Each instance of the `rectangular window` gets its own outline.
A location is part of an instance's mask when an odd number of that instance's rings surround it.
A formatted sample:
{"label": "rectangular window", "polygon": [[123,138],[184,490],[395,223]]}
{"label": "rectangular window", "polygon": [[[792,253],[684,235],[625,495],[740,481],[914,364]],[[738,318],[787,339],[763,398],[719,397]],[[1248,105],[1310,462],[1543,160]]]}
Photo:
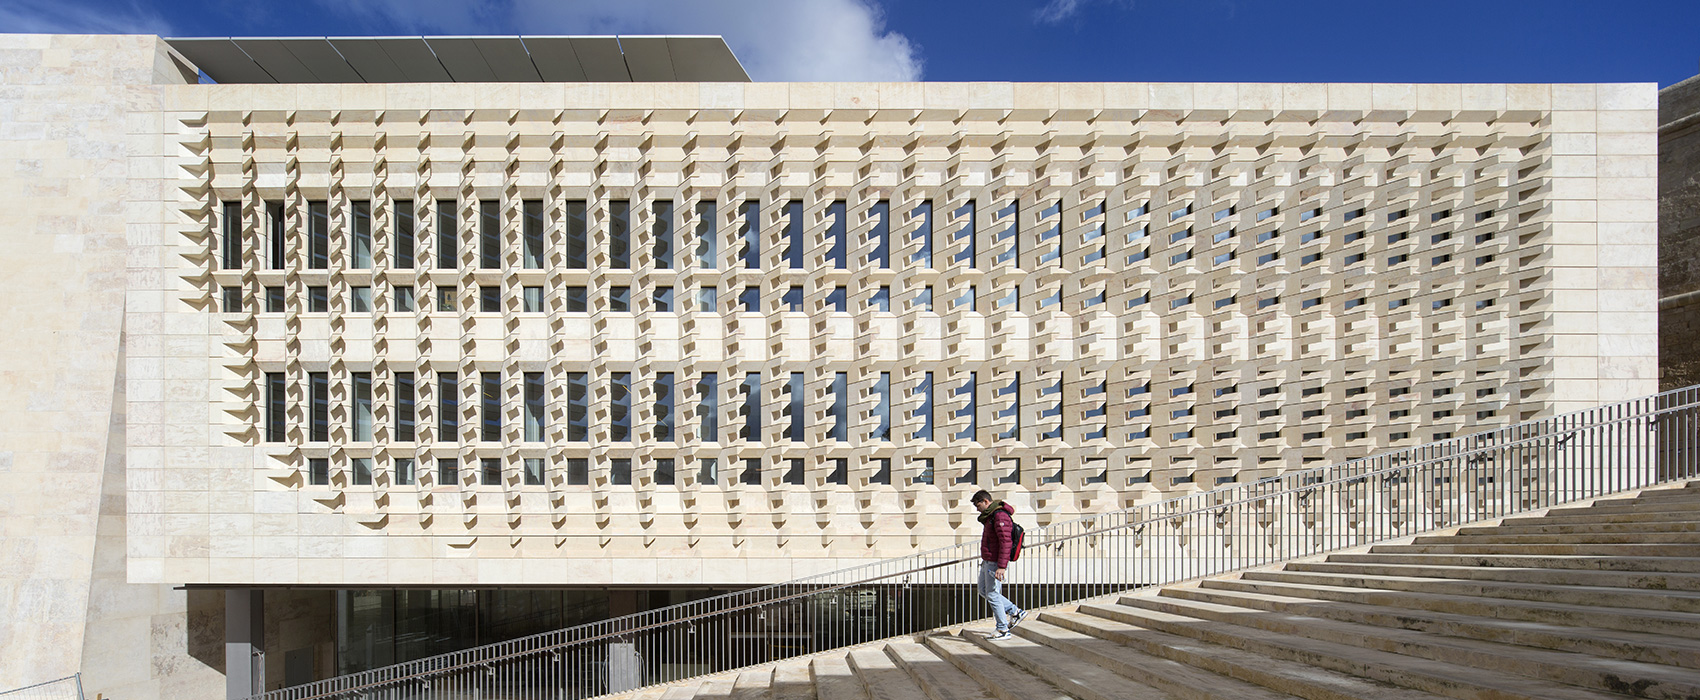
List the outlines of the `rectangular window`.
{"label": "rectangular window", "polygon": [[451,486],[459,484],[458,463],[456,459],[452,458],[439,458],[437,465],[437,486]]}
{"label": "rectangular window", "polygon": [[613,372],[611,376],[610,400],[611,404],[610,417],[611,423],[610,440],[616,442],[631,442],[631,374],[627,372]]}
{"label": "rectangular window", "polygon": [[741,476],[741,482],[746,485],[759,485],[762,483],[761,474],[761,460],[758,458],[746,458],[744,461],[745,468]]}
{"label": "rectangular window", "polygon": [[654,385],[654,409],[656,415],[654,429],[654,440],[662,442],[670,442],[674,440],[674,374],[669,372],[657,373]]}
{"label": "rectangular window", "polygon": [[352,203],[351,222],[351,269],[371,269],[372,263],[371,206],[369,201],[356,201]]}
{"label": "rectangular window", "polygon": [[890,387],[890,372],[881,372],[873,390],[877,397],[875,408],[876,427],[870,438],[875,440],[890,441],[891,416]]}
{"label": "rectangular window", "polygon": [[615,286],[610,288],[609,299],[609,310],[612,312],[630,312],[630,288],[626,286]]}
{"label": "rectangular window", "polygon": [[458,265],[458,219],[455,200],[437,200],[435,209],[436,215],[436,242],[435,249],[437,269],[455,269]]}
{"label": "rectangular window", "polygon": [[459,441],[459,391],[457,374],[452,372],[438,372],[438,433],[435,440],[445,443],[454,443]]}
{"label": "rectangular window", "polygon": [[489,285],[479,286],[480,311],[484,313],[501,313],[501,288],[498,286]]}
{"label": "rectangular window", "polygon": [[480,461],[481,466],[480,473],[480,484],[486,486],[497,486],[501,484],[502,471],[502,460],[499,458],[482,458]]}
{"label": "rectangular window", "polygon": [[270,269],[279,270],[284,269],[286,265],[287,248],[286,243],[286,227],[287,221],[283,202],[266,202],[269,229],[268,234],[268,261]]}
{"label": "rectangular window", "polygon": [[[835,372],[830,389],[832,402],[830,411],[830,417],[833,422],[829,437],[833,440],[842,442],[848,440],[848,397],[847,372]],[[801,387],[801,374],[794,375],[794,381],[798,384],[799,394]]]}
{"label": "rectangular window", "polygon": [[222,226],[221,249],[222,269],[230,270],[242,268],[241,201],[227,201],[222,203]]}
{"label": "rectangular window", "polygon": [[920,262],[927,268],[933,268],[932,239],[933,226],[932,219],[932,200],[926,200],[921,203],[910,214],[910,218],[920,218],[920,224],[911,235],[911,240],[919,240],[920,244],[918,251],[912,256],[912,261]]}
{"label": "rectangular window", "polygon": [[541,458],[524,458],[524,483],[528,486],[540,486],[545,484],[545,460]]}
{"label": "rectangular window", "polygon": [[501,265],[501,257],[502,249],[500,211],[499,202],[495,200],[480,200],[479,239],[480,269],[498,269]]}
{"label": "rectangular window", "polygon": [[743,253],[744,267],[748,269],[760,269],[760,212],[759,203],[754,201],[746,201],[742,207],[742,221],[741,236],[744,247]]}
{"label": "rectangular window", "polygon": [[328,374],[324,372],[309,372],[309,381],[310,426],[309,437],[309,442],[324,442],[328,440],[329,411],[329,389]]}
{"label": "rectangular window", "polygon": [[353,425],[352,426],[352,439],[356,442],[368,442],[372,441],[373,426],[372,393],[371,374],[367,372],[353,372],[351,376]]}
{"label": "rectangular window", "polygon": [[799,200],[792,200],[786,206],[786,234],[785,239],[787,243],[786,254],[789,269],[803,269],[807,243],[804,239],[805,224],[803,213],[803,203]]}
{"label": "rectangular window", "polygon": [[714,458],[698,458],[699,471],[697,480],[700,485],[716,485],[719,481],[718,461]]}
{"label": "rectangular window", "polygon": [[874,459],[876,466],[876,470],[874,474],[870,479],[870,484],[876,484],[889,485],[891,482],[891,460],[887,458]]}
{"label": "rectangular window", "polygon": [[717,288],[713,286],[705,286],[698,289],[698,311],[705,313],[716,313],[718,310],[717,303]]}
{"label": "rectangular window", "polygon": [[588,312],[588,297],[587,288],[583,286],[569,286],[564,289],[564,312],[577,313]]}
{"label": "rectangular window", "polygon": [[565,266],[570,269],[586,269],[588,264],[587,206],[585,201],[567,201],[565,208]]}
{"label": "rectangular window", "polygon": [[964,407],[957,412],[957,417],[967,417],[967,425],[954,438],[960,440],[975,440],[977,433],[977,372],[970,372],[967,380],[956,392],[959,397],[966,395],[966,401]]}
{"label": "rectangular window", "polygon": [[742,387],[742,392],[744,400],[743,412],[745,417],[745,423],[740,438],[751,443],[761,440],[761,385],[760,372],[751,372],[746,374]]}
{"label": "rectangular window", "polygon": [[286,432],[286,407],[287,395],[284,374],[277,372],[267,372],[266,377],[266,418],[265,429],[267,442],[281,442],[285,440]]}
{"label": "rectangular window", "polygon": [[698,201],[696,208],[697,223],[695,229],[697,266],[702,269],[717,269],[718,235],[716,227],[716,203],[712,200]]}
{"label": "rectangular window", "polygon": [[930,285],[925,285],[916,299],[916,308],[925,312],[934,312],[933,301],[933,287]]}
{"label": "rectangular window", "polygon": [[372,485],[372,473],[371,458],[361,457],[351,458],[353,485]]}
{"label": "rectangular window", "polygon": [[350,311],[356,313],[371,313],[373,310],[371,291],[371,287],[367,286],[355,286],[350,288]]}
{"label": "rectangular window", "polygon": [[570,442],[587,442],[589,435],[588,374],[583,372],[570,372],[566,374],[567,430],[566,439]]}
{"label": "rectangular window", "polygon": [[787,469],[782,479],[782,482],[789,485],[803,485],[805,482],[805,460],[798,458],[791,458],[787,460]]}
{"label": "rectangular window", "polygon": [[415,289],[411,286],[398,286],[394,288],[393,311],[400,312],[413,312],[416,310],[415,305]]}
{"label": "rectangular window", "polygon": [[658,485],[675,485],[676,481],[676,463],[674,458],[657,458],[655,461],[654,474],[654,483]]}
{"label": "rectangular window", "polygon": [[793,442],[800,442],[804,440],[804,372],[791,372],[786,387],[787,402],[786,413],[789,420],[782,437]]}
{"label": "rectangular window", "polygon": [[522,311],[528,313],[540,313],[544,311],[543,287],[539,286],[527,286],[522,288]]}
{"label": "rectangular window", "polygon": [[221,288],[221,311],[224,313],[240,313],[243,309],[243,297],[242,288],[238,286],[229,286]]}
{"label": "rectangular window", "polygon": [[739,298],[743,313],[761,313],[761,308],[760,304],[761,292],[759,287],[755,286],[746,286],[741,293]]}
{"label": "rectangular window", "polygon": [[329,460],[326,458],[311,458],[308,460],[309,468],[309,485],[323,486],[329,484]]}
{"label": "rectangular window", "polygon": [[667,313],[673,312],[674,290],[672,286],[659,286],[654,289],[652,303],[653,301],[654,312]]}
{"label": "rectangular window", "polygon": [[416,483],[415,464],[415,460],[411,458],[396,458],[393,462],[393,467],[395,475],[395,481],[397,485],[412,485]]}
{"label": "rectangular window", "polygon": [[481,440],[487,442],[497,442],[501,440],[502,421],[501,410],[501,372],[480,372],[481,426]]}
{"label": "rectangular window", "polygon": [[523,376],[525,409],[524,438],[525,442],[542,442],[547,428],[545,416],[545,389],[544,374],[540,372],[525,372]]}
{"label": "rectangular window", "polygon": [[327,203],[323,201],[308,202],[309,213],[308,222],[308,239],[309,269],[328,269],[328,228],[329,224]]}
{"label": "rectangular window", "polygon": [[784,294],[783,301],[787,311],[797,313],[803,312],[803,308],[804,298],[802,286],[790,286]]}
{"label": "rectangular window", "polygon": [[654,222],[652,228],[652,252],[654,269],[673,269],[674,231],[674,210],[672,201],[661,200],[653,203]]}
{"label": "rectangular window", "polygon": [[1019,223],[1020,206],[1018,201],[1011,201],[1005,208],[995,213],[997,219],[1008,219],[1008,227],[997,235],[994,242],[1008,241],[1008,249],[1004,252],[995,256],[993,261],[994,265],[1003,263],[1018,264],[1020,252]]}
{"label": "rectangular window", "polygon": [[414,374],[410,372],[399,372],[394,375],[396,406],[395,440],[399,442],[411,442],[416,440],[416,396]]}
{"label": "rectangular window", "polygon": [[930,441],[934,440],[933,413],[934,398],[933,391],[933,372],[925,372],[917,391],[921,400],[921,405],[916,415],[920,424],[918,430],[911,436],[914,440]]}
{"label": "rectangular window", "polygon": [[1020,373],[1016,371],[1008,383],[1001,389],[997,391],[998,396],[1008,396],[1009,408],[1005,411],[998,414],[1000,418],[1007,417],[1011,419],[1010,428],[999,435],[998,439],[1012,440],[1019,439],[1021,426],[1021,378]]}
{"label": "rectangular window", "polygon": [[890,286],[880,286],[874,293],[870,299],[870,305],[872,309],[876,311],[889,313],[891,311],[890,302]]}
{"label": "rectangular window", "polygon": [[589,484],[589,458],[567,458],[567,485],[581,486]]}
{"label": "rectangular window", "polygon": [[457,307],[456,300],[456,289],[453,287],[439,287],[435,289],[436,295],[436,311],[441,312],[455,312]]}
{"label": "rectangular window", "polygon": [[831,461],[833,465],[832,471],[827,476],[826,483],[836,485],[846,485],[848,482],[848,458],[833,458]]}
{"label": "rectangular window", "polygon": [[882,269],[890,269],[890,202],[886,200],[880,200],[871,207],[870,216],[874,223],[868,235],[874,243],[874,249],[869,256],[868,263],[875,264]]}
{"label": "rectangular window", "polygon": [[827,304],[836,313],[847,313],[847,294],[846,287],[841,285],[835,287],[832,291],[828,293]]}
{"label": "rectangular window", "polygon": [[394,237],[394,267],[398,269],[411,269],[415,267],[415,231],[413,201],[409,200],[398,200],[393,203],[395,232]]}
{"label": "rectangular window", "polygon": [[963,226],[956,232],[956,238],[966,239],[966,244],[962,250],[955,259],[956,262],[965,262],[969,268],[977,268],[977,240],[976,229],[977,209],[975,201],[971,200],[954,212],[955,217],[963,222]]}
{"label": "rectangular window", "polygon": [[543,201],[539,200],[525,200],[522,204],[522,264],[525,269],[542,269],[544,265]]}
{"label": "rectangular window", "polygon": [[718,396],[718,374],[713,372],[707,372],[700,377],[697,384],[697,394],[699,398],[698,414],[701,420],[699,439],[704,442],[718,442],[719,431]]}
{"label": "rectangular window", "polygon": [[846,249],[847,245],[846,201],[838,200],[829,205],[827,212],[829,224],[827,233],[830,245],[828,258],[834,269],[846,269],[847,263]]}
{"label": "rectangular window", "polygon": [[630,485],[632,481],[631,466],[631,460],[628,458],[614,458],[610,460],[610,483],[614,485]]}
{"label": "rectangular window", "polygon": [[609,234],[609,254],[611,267],[617,269],[630,269],[630,202],[625,200],[610,201]]}

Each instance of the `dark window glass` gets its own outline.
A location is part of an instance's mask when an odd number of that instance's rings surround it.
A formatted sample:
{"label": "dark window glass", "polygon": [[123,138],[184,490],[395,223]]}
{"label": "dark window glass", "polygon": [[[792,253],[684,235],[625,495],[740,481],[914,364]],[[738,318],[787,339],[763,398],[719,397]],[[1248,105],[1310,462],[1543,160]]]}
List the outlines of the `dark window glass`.
{"label": "dark window glass", "polygon": [[716,287],[712,286],[705,286],[698,289],[698,311],[705,313],[718,313],[718,291]]}
{"label": "dark window glass", "polygon": [[873,222],[873,226],[869,234],[874,244],[874,249],[871,253],[867,262],[878,265],[881,269],[890,269],[890,220],[890,202],[882,199],[872,206],[870,213]]}
{"label": "dark window glass", "polygon": [[371,210],[369,201],[356,201],[352,203],[351,222],[351,239],[350,244],[352,269],[370,269],[372,265],[372,249]]}
{"label": "dark window glass", "polygon": [[287,394],[284,373],[266,373],[266,441],[271,442],[281,442],[285,440],[286,428],[286,408]]}
{"label": "dark window glass", "polygon": [[372,441],[373,426],[372,393],[371,376],[370,372],[355,372],[351,374],[352,404],[352,439],[356,442],[368,442]]}
{"label": "dark window glass", "polygon": [[416,483],[415,464],[415,460],[411,458],[395,458],[393,464],[396,484],[401,485],[412,485]]}
{"label": "dark window glass", "polygon": [[759,203],[754,201],[746,201],[742,207],[742,227],[740,232],[744,248],[743,252],[744,268],[749,269],[760,269],[760,225]]}
{"label": "dark window glass", "polygon": [[459,481],[457,460],[453,458],[439,458],[438,463],[437,486],[449,486],[458,485]]}
{"label": "dark window glass", "polygon": [[759,485],[762,483],[761,478],[761,460],[757,458],[746,458],[744,461],[744,469],[741,478],[741,482],[746,485]]}
{"label": "dark window glass", "polygon": [[497,313],[501,312],[501,288],[498,286],[486,285],[479,287],[480,311],[486,313]]}
{"label": "dark window glass", "polygon": [[228,286],[221,289],[221,309],[223,313],[240,313],[243,309],[243,292],[241,287],[237,286]]}
{"label": "dark window glass", "polygon": [[393,203],[395,232],[394,241],[394,266],[398,269],[411,269],[415,267],[415,231],[413,201],[409,200],[398,200]]}
{"label": "dark window glass", "polygon": [[481,420],[481,440],[488,442],[499,442],[501,438],[502,423],[501,408],[501,372],[480,372]]}
{"label": "dark window glass", "polygon": [[564,310],[567,312],[586,312],[588,309],[588,301],[587,288],[583,286],[569,286],[564,289]]}
{"label": "dark window glass", "polygon": [[540,286],[526,286],[521,288],[522,296],[522,312],[531,313],[540,313],[544,311],[543,296],[543,288]]}
{"label": "dark window glass", "polygon": [[838,485],[846,485],[848,482],[848,459],[844,458],[832,458],[833,470],[827,475],[827,483]]}
{"label": "dark window glass", "polygon": [[783,298],[784,303],[788,312],[803,312],[804,294],[801,286],[791,286],[785,292]]}
{"label": "dark window glass", "polygon": [[933,268],[933,246],[932,242],[933,228],[932,212],[933,206],[931,201],[927,200],[918,205],[911,213],[911,217],[920,219],[920,226],[911,234],[911,238],[919,240],[920,244],[918,251],[914,255],[913,260],[920,262],[927,268]]}
{"label": "dark window glass", "polygon": [[458,265],[458,219],[455,200],[436,200],[436,268],[441,269],[455,269]]}
{"label": "dark window glass", "polygon": [[309,485],[329,485],[329,460],[326,458],[309,458]]}
{"label": "dark window glass", "polygon": [[539,200],[525,200],[522,205],[522,241],[523,267],[527,269],[539,269],[543,268],[544,250],[543,217],[543,202]]}
{"label": "dark window glass", "polygon": [[881,372],[873,390],[877,398],[875,406],[875,413],[876,425],[871,439],[886,441],[890,441],[891,414],[890,397],[890,372]]}
{"label": "dark window glass", "polygon": [[411,286],[396,286],[394,289],[394,295],[392,311],[399,312],[411,312],[415,311],[415,289]]}
{"label": "dark window glass", "polygon": [[673,269],[674,234],[673,205],[672,201],[656,201],[653,205],[654,221],[652,231],[653,240],[652,251],[655,269]]}
{"label": "dark window glass", "polygon": [[453,443],[459,441],[459,391],[457,374],[452,372],[438,372],[438,433],[436,437],[437,442]]}
{"label": "dark window glass", "polygon": [[934,396],[933,391],[933,372],[925,372],[917,390],[921,400],[920,405],[915,415],[919,422],[918,430],[913,434],[913,439],[925,441],[932,441],[934,437],[933,421],[933,409]]}
{"label": "dark window glass", "polygon": [[874,310],[882,312],[891,312],[890,299],[890,286],[880,286],[874,293],[870,299],[870,305]]}
{"label": "dark window glass", "polygon": [[829,259],[834,269],[846,269],[846,250],[847,240],[846,203],[840,199],[829,205],[827,213],[829,220],[828,236],[830,244]]}
{"label": "dark window glass", "polygon": [[309,442],[323,442],[328,440],[329,404],[329,389],[328,374],[323,372],[310,372],[309,378],[310,427]]}
{"label": "dark window glass", "polygon": [[833,422],[829,437],[834,440],[842,442],[848,440],[848,407],[847,372],[836,372],[831,385],[832,400],[830,417]]}
{"label": "dark window glass", "polygon": [[716,269],[718,265],[718,232],[716,226],[716,204],[713,200],[698,201],[696,208],[697,222],[696,229],[697,267],[704,269]]}
{"label": "dark window glass", "polygon": [[744,402],[743,411],[745,418],[745,424],[741,433],[742,439],[749,442],[755,442],[761,440],[761,381],[759,372],[751,372],[746,374],[742,387]]}
{"label": "dark window glass", "polygon": [[545,460],[541,458],[526,458],[524,461],[524,479],[525,485],[532,486],[539,486],[545,484]]}
{"label": "dark window glass", "polygon": [[284,269],[286,264],[286,229],[287,221],[283,202],[266,202],[269,226],[268,235],[268,261],[271,269]]}
{"label": "dark window glass", "polygon": [[500,211],[499,202],[494,200],[480,200],[479,241],[480,269],[498,269],[501,265],[501,257],[502,249]]}
{"label": "dark window glass", "polygon": [[708,372],[702,375],[697,384],[697,394],[699,398],[698,412],[701,422],[699,439],[704,442],[718,442],[719,433],[718,392],[718,373]]}
{"label": "dark window glass", "polygon": [[568,372],[566,376],[567,428],[566,439],[571,442],[588,442],[589,415],[588,410],[588,374],[583,372]]}
{"label": "dark window glass", "polygon": [[808,245],[804,238],[805,227],[803,218],[803,202],[794,200],[788,203],[786,207],[786,236],[788,265],[790,269],[803,269],[806,252]]}
{"label": "dark window glass", "polygon": [[547,426],[545,416],[545,386],[543,372],[525,372],[524,376],[525,410],[524,440],[528,442],[543,442]]}
{"label": "dark window glass", "polygon": [[611,374],[610,400],[611,404],[610,417],[611,423],[610,440],[617,442],[631,442],[631,374],[627,372],[616,372]]}
{"label": "dark window glass", "polygon": [[624,199],[610,202],[609,210],[609,254],[611,267],[617,269],[630,269],[630,203]]}
{"label": "dark window glass", "polygon": [[699,471],[698,474],[698,483],[702,485],[716,485],[719,481],[718,459],[714,458],[698,458]]}
{"label": "dark window glass", "polygon": [[353,485],[372,485],[372,475],[371,458],[351,458],[352,476]]}
{"label": "dark window glass", "polygon": [[977,212],[976,203],[971,200],[957,210],[954,214],[959,220],[963,220],[963,225],[955,234],[957,238],[966,238],[966,245],[956,259],[957,261],[966,262],[970,268],[978,268],[976,226]]}
{"label": "dark window glass", "polygon": [[222,227],[221,247],[222,268],[228,270],[242,268],[242,238],[241,203],[237,201],[222,202],[222,215],[221,219]]}
{"label": "dark window glass", "polygon": [[837,286],[828,294],[827,301],[828,306],[836,313],[843,313],[847,312],[847,294],[845,286]]}
{"label": "dark window glass", "polygon": [[309,202],[308,235],[309,269],[326,269],[328,265],[328,229],[329,225],[327,203],[323,201]]}
{"label": "dark window glass", "polygon": [[480,481],[481,485],[490,486],[501,485],[502,467],[502,460],[499,458],[482,458],[480,472],[481,476]]}
{"label": "dark window glass", "polygon": [[586,203],[582,201],[570,201],[566,203],[565,234],[565,267],[572,269],[586,269],[588,265],[588,244],[586,214]]}
{"label": "dark window glass", "polygon": [[413,372],[399,372],[394,375],[396,400],[396,418],[395,439],[400,442],[411,442],[416,440],[416,396]]}
{"label": "dark window glass", "polygon": [[654,482],[659,485],[674,485],[676,482],[676,463],[674,458],[658,458],[655,460],[654,477]]}
{"label": "dark window glass", "polygon": [[614,485],[630,485],[632,480],[631,467],[631,460],[628,458],[614,458],[610,460],[610,483]]}
{"label": "dark window glass", "polygon": [[1006,218],[1009,222],[1007,228],[996,236],[996,242],[1001,243],[1007,241],[1008,246],[1005,252],[996,256],[994,264],[1008,263],[1013,264],[1019,264],[1020,247],[1019,228],[1019,221],[1020,207],[1018,202],[1012,202],[997,214],[997,218]]}
{"label": "dark window glass", "polygon": [[660,286],[655,288],[653,295],[653,300],[654,311],[665,313],[673,311],[674,291],[672,286]]}
{"label": "dark window glass", "polygon": [[589,462],[588,458],[567,458],[567,481],[568,485],[588,485],[589,481]]}
{"label": "dark window glass", "polygon": [[654,440],[662,442],[669,442],[674,440],[674,374],[669,372],[657,373],[654,385],[654,408],[656,416],[654,430]]}
{"label": "dark window glass", "polygon": [[787,400],[786,415],[790,418],[784,432],[783,437],[794,442],[800,442],[805,439],[804,426],[804,372],[791,372],[786,388]]}
{"label": "dark window glass", "polygon": [[803,485],[805,482],[805,459],[792,458],[787,460],[787,470],[782,480],[784,484],[793,485]]}
{"label": "dark window glass", "polygon": [[966,395],[965,406],[957,412],[957,417],[967,417],[967,425],[954,438],[961,440],[974,440],[977,433],[977,373],[970,371],[968,380],[956,392],[958,396]]}
{"label": "dark window glass", "polygon": [[746,286],[740,295],[740,302],[744,313],[761,313],[760,302],[760,288],[756,286]]}
{"label": "dark window glass", "polygon": [[615,286],[610,288],[609,303],[609,310],[613,312],[630,312],[630,291],[629,287],[623,286]]}
{"label": "dark window glass", "polygon": [[453,287],[438,287],[436,290],[436,310],[440,312],[452,312],[456,310],[456,289]]}

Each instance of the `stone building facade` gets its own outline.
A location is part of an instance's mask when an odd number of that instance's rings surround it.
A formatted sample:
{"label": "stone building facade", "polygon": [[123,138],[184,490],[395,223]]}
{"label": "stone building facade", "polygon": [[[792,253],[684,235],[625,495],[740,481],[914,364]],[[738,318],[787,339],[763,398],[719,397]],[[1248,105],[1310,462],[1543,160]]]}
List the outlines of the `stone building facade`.
{"label": "stone building facade", "polygon": [[1700,91],[1700,78],[1691,78],[1659,91],[1659,263],[1661,387],[1669,389],[1700,383],[1700,267]]}
{"label": "stone building facade", "polygon": [[[80,668],[127,648],[154,648],[151,668],[99,669],[138,697],[197,697],[218,663],[190,652],[222,616],[196,594],[229,589],[424,587],[755,585],[976,538],[965,499],[976,487],[1000,491],[1041,524],[1651,393],[1657,388],[1656,91],[1651,85],[1526,85],[517,83],[201,85],[161,39],[10,35],[6,57],[6,226],[40,240],[3,258],[16,303],[6,344],[16,370],[7,391],[5,634],[65,641],[0,651],[0,678]],[[69,587],[42,589],[45,570]]]}

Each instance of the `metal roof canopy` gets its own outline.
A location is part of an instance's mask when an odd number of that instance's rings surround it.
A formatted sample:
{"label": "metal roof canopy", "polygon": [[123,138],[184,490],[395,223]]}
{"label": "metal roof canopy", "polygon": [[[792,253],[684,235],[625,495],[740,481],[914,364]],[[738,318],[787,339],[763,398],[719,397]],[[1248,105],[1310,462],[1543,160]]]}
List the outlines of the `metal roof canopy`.
{"label": "metal roof canopy", "polygon": [[750,82],[750,78],[720,36],[656,36],[634,37],[598,36],[475,36],[471,37],[400,37],[174,38],[165,41],[217,83],[560,82]]}

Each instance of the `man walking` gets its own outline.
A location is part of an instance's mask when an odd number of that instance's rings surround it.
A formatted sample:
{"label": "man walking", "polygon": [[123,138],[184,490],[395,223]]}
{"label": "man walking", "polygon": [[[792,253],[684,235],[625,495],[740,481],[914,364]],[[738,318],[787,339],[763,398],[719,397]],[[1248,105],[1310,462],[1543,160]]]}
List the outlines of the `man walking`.
{"label": "man walking", "polygon": [[1011,638],[1011,630],[1026,618],[1027,612],[1017,607],[1001,593],[1002,584],[1006,577],[1012,548],[1014,507],[1000,500],[994,500],[986,490],[979,490],[971,497],[971,503],[979,512],[978,520],[983,524],[981,547],[982,560],[978,580],[978,592],[992,606],[996,627],[995,634],[987,638],[991,641],[1001,641]]}

